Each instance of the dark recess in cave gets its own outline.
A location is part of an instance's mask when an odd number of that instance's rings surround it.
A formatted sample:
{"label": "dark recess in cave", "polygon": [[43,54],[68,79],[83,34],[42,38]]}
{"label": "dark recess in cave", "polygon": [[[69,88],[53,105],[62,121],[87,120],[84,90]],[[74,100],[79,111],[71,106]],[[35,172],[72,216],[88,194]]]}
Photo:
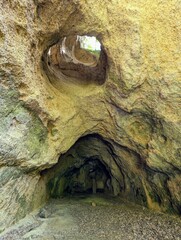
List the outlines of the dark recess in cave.
{"label": "dark recess in cave", "polygon": [[[118,196],[125,199],[144,206],[148,206],[145,189],[142,183],[142,175],[145,171],[148,173],[147,184],[149,183],[149,196],[155,204],[156,202],[159,207],[165,206],[165,195],[170,193],[165,191],[168,179],[167,175],[153,170],[149,168],[139,154],[123,146],[117,146],[121,152],[120,156],[118,156],[111,142],[106,140],[101,136],[97,134],[92,134],[79,138],[76,142],[67,152],[59,157],[59,161],[52,168],[44,170],[40,173],[46,181],[48,197],[57,198],[68,195],[75,196],[79,195],[83,196],[87,194],[102,194],[114,196]],[[173,202],[172,203],[171,196],[166,203],[169,211],[175,211],[178,213],[180,210],[179,206]],[[133,170],[133,166],[141,174],[135,174]],[[161,187],[165,185],[165,189]]]}
{"label": "dark recess in cave", "polygon": [[47,187],[50,197],[57,198],[69,194],[73,195],[76,194],[94,194],[98,193],[116,195],[119,193],[115,193],[115,181],[118,186],[118,182],[111,172],[111,170],[104,160],[102,154],[105,151],[110,152],[110,150],[107,142],[102,139],[102,137],[96,134],[81,137],[64,155],[60,156],[58,163],[51,168],[45,170],[40,173],[47,177]]}

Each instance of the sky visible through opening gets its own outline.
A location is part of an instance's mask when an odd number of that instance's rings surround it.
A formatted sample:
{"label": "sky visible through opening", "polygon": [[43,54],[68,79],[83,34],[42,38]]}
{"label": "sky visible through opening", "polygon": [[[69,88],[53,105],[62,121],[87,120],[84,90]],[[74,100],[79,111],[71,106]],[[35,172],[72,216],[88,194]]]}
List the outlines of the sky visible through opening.
{"label": "sky visible through opening", "polygon": [[97,37],[91,36],[93,37],[87,36],[79,36],[79,40],[80,42],[81,48],[93,51],[101,51],[101,46],[100,42],[95,38]]}

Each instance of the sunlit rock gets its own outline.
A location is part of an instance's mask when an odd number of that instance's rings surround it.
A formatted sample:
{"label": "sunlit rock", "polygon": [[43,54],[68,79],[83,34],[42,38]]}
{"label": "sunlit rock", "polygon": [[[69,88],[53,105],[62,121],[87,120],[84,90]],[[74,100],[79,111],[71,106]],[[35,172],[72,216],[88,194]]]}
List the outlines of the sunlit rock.
{"label": "sunlit rock", "polygon": [[[88,174],[90,169],[84,171],[81,166],[86,163],[86,155],[89,159],[98,159],[98,166],[104,165],[107,171],[102,171],[102,177],[92,177],[84,189],[94,192],[101,191],[120,196],[155,210],[181,213],[181,125],[180,94],[181,90],[180,19],[180,1],[171,0],[166,2],[157,0],[147,1],[98,1],[57,1],[44,0],[38,1],[16,1],[1,1],[0,6],[0,117],[0,226],[2,230],[22,218],[27,214],[44,204],[49,197],[56,193],[63,193],[66,188],[63,182],[62,165],[67,173],[71,173],[70,167],[75,168],[75,164],[80,160],[78,182],[82,183],[84,174]],[[97,55],[82,47],[80,36],[95,37],[100,44],[100,53]],[[61,175],[62,179],[55,184],[56,177]],[[60,165],[54,175],[53,170],[57,164]],[[58,187],[55,190],[48,188],[49,185]],[[77,153],[69,157],[70,152]],[[81,148],[81,156],[77,147]],[[73,173],[70,177],[76,179]],[[75,188],[70,188],[72,193]]]}

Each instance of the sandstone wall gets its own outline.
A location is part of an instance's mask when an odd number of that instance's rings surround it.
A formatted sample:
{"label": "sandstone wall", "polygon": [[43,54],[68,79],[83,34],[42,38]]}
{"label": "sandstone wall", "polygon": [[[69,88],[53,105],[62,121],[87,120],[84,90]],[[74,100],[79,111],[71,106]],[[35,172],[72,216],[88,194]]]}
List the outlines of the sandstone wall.
{"label": "sandstone wall", "polygon": [[[132,189],[138,189],[146,195],[147,205],[151,208],[164,211],[173,210],[179,213],[181,209],[181,142],[180,138],[181,126],[180,94],[181,82],[181,2],[176,0],[164,1],[159,0],[137,1],[102,0],[98,1],[88,0],[72,0],[68,1],[48,0],[0,0],[0,7],[0,162],[0,210],[3,217],[0,221],[2,229],[23,216],[45,201],[46,197],[45,183],[40,175],[40,171],[53,166],[58,160],[59,156],[67,151],[80,137],[90,134],[96,133],[111,144],[119,167],[123,171],[125,188],[122,194],[127,196],[131,194]],[[48,77],[42,58],[45,51],[62,37],[76,35],[94,35],[99,39],[107,56],[107,72],[105,84],[99,86],[93,83],[86,85],[66,82]],[[42,195],[42,201],[38,200]]]}

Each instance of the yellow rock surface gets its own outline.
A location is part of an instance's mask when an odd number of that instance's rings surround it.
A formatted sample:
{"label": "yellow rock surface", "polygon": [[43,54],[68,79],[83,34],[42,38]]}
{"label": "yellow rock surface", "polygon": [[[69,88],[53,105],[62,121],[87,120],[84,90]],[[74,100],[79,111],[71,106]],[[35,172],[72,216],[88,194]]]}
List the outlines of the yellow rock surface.
{"label": "yellow rock surface", "polygon": [[[0,165],[3,169],[0,175],[0,190],[3,194],[0,201],[0,212],[9,211],[11,216],[3,225],[7,226],[35,208],[33,203],[38,197],[31,198],[27,196],[28,192],[36,192],[41,184],[43,200],[38,205],[44,202],[46,194],[44,183],[38,184],[40,171],[51,167],[57,162],[61,154],[66,153],[80,137],[92,134],[97,134],[112,145],[119,162],[124,169],[126,190],[123,194],[129,195],[132,187],[130,181],[144,191],[150,207],[159,205],[159,209],[164,211],[172,208],[178,213],[181,205],[180,186],[177,185],[181,171],[181,80],[181,2],[176,0],[163,1],[159,0],[135,0],[131,1],[109,0],[79,0],[63,1],[39,0],[35,1],[23,0],[0,1],[0,116],[1,120],[0,133]],[[63,81],[47,74],[47,67],[41,58],[49,48],[58,42],[61,37],[76,35],[94,35],[101,43],[107,56],[105,83],[101,85],[93,84],[75,84],[71,81]],[[35,174],[37,180],[28,176],[29,186],[22,185],[21,180],[15,181],[16,188],[13,192],[14,196],[11,201],[5,201],[9,191],[7,185],[11,178],[7,177],[7,184],[2,184],[5,175],[9,177],[9,172],[4,170],[4,166],[23,170],[25,174]],[[26,211],[22,212],[18,203],[16,211],[12,210],[21,197],[19,193],[23,187]],[[12,176],[15,174],[13,169]]]}

